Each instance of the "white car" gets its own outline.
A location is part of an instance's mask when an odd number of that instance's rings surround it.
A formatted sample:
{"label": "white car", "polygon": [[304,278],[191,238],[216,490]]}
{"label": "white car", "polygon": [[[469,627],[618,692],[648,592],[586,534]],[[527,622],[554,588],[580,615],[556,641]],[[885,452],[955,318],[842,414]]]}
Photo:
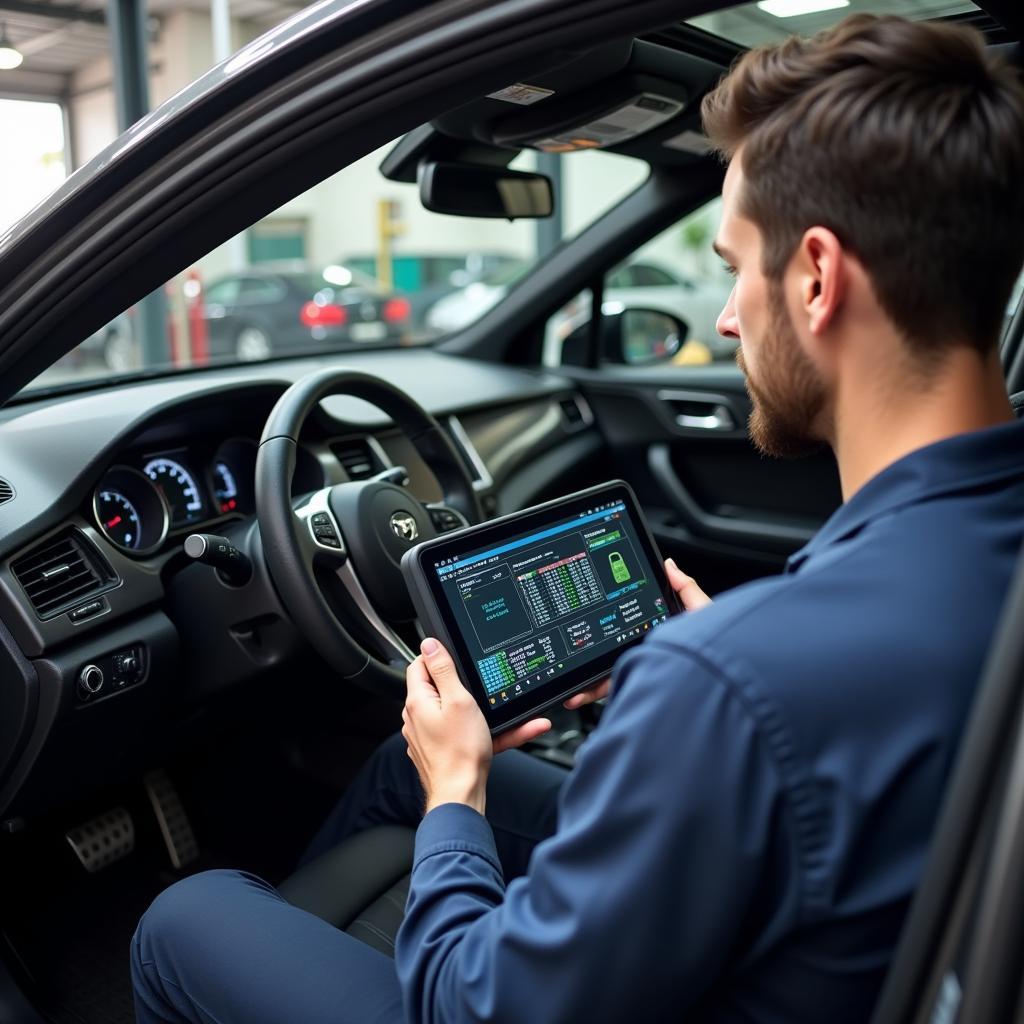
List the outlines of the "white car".
{"label": "white car", "polygon": [[[715,324],[729,294],[730,286],[727,281],[702,280],[696,281],[680,277],[653,263],[639,261],[619,266],[607,275],[604,296],[605,303],[617,303],[626,308],[648,308],[668,313],[687,324],[687,341],[698,341],[706,346],[714,359],[731,359],[735,351],[735,341],[718,336]],[[472,323],[500,301],[527,269],[526,265],[517,265],[487,279],[470,285],[441,299],[429,309],[426,320],[429,327],[443,333],[454,332]],[[564,335],[564,321],[576,319],[577,311],[575,304],[571,302],[552,319],[545,339],[545,364],[559,364],[558,339]]]}

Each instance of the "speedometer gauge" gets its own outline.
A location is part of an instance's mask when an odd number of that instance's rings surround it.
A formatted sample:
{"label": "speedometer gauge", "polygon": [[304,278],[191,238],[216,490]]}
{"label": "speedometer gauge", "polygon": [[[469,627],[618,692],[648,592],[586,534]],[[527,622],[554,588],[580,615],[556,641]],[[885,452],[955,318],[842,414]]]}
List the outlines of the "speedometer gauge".
{"label": "speedometer gauge", "polygon": [[122,551],[135,556],[146,555],[156,550],[166,537],[169,521],[167,505],[151,481],[137,470],[126,466],[114,466],[104,475],[93,495],[93,512],[97,526],[106,539]]}
{"label": "speedometer gauge", "polygon": [[204,512],[204,503],[203,498],[194,478],[181,462],[165,456],[158,456],[147,462],[144,467],[144,472],[154,483],[165,499],[170,510],[171,526],[176,527],[190,524],[203,518]]}

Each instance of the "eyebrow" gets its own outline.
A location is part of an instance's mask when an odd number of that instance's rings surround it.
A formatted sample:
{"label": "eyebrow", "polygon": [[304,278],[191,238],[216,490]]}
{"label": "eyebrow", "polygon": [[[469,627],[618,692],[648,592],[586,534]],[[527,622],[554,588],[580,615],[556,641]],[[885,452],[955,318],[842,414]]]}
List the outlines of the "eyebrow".
{"label": "eyebrow", "polygon": [[735,262],[733,255],[730,251],[717,240],[712,241],[712,249],[718,256],[728,263],[732,263]]}

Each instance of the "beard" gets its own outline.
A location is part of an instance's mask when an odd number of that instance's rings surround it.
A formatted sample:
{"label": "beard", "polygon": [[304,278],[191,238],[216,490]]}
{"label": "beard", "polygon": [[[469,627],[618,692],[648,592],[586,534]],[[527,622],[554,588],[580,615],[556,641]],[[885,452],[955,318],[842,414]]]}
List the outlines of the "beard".
{"label": "beard", "polygon": [[810,359],[803,353],[787,310],[780,282],[770,282],[768,289],[768,326],[760,347],[757,380],[753,380],[747,369],[741,347],[736,354],[737,364],[743,373],[752,408],[748,423],[749,434],[756,448],[764,454],[775,457],[796,458],[817,452],[826,446],[820,421],[826,402],[826,389]]}

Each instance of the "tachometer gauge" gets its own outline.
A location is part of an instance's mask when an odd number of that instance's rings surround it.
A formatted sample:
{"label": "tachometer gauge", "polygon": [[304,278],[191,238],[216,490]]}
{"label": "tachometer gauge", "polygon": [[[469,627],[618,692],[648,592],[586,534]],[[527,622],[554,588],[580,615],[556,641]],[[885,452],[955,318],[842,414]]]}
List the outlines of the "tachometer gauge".
{"label": "tachometer gauge", "polygon": [[96,511],[99,526],[111,541],[124,549],[133,550],[138,548],[141,540],[140,533],[141,519],[133,504],[119,491],[109,488],[96,492]]}
{"label": "tachometer gauge", "polygon": [[122,551],[137,556],[149,554],[158,548],[166,536],[169,523],[169,515],[167,505],[151,481],[139,471],[126,466],[114,466],[104,475],[93,495],[93,512],[99,530],[113,544]]}
{"label": "tachometer gauge", "polygon": [[202,519],[204,514],[204,503],[202,495],[191,473],[177,460],[162,455],[151,459],[144,465],[144,472],[154,483],[166,501],[170,510],[171,527],[184,526]]}

